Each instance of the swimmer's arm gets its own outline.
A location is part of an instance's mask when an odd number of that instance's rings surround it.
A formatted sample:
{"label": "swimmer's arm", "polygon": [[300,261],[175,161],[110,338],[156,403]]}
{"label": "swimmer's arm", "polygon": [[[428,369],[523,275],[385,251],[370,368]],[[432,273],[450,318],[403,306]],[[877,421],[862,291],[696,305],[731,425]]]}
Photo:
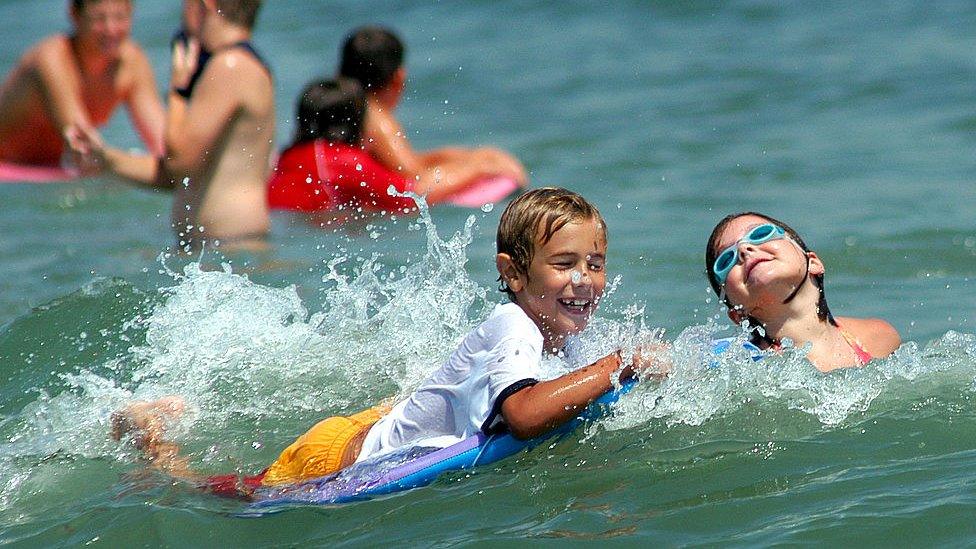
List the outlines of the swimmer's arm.
{"label": "swimmer's arm", "polygon": [[105,144],[98,132],[93,128],[77,124],[68,127],[64,133],[65,140],[76,164],[83,174],[90,175],[106,172],[127,182],[146,187],[172,187],[171,182],[163,180],[159,177],[162,172],[159,159],[149,155],[129,153]]}
{"label": "swimmer's arm", "polygon": [[105,169],[115,176],[138,186],[154,188],[172,188],[173,183],[170,179],[159,177],[162,173],[161,159],[151,155],[129,153],[113,147],[105,147],[102,153],[102,157]]}
{"label": "swimmer's arm", "polygon": [[156,81],[150,64],[141,50],[136,49],[132,55],[131,65],[133,84],[126,100],[126,107],[143,142],[153,156],[162,156],[164,151],[163,134],[166,115],[156,89]]}
{"label": "swimmer's arm", "polygon": [[530,439],[545,433],[579,415],[585,407],[612,388],[611,379],[625,380],[633,376],[634,371],[631,366],[621,367],[621,358],[619,353],[614,353],[603,358],[590,365],[552,380],[544,381],[520,390],[507,398],[502,404],[502,416],[514,436],[519,439]]}
{"label": "swimmer's arm", "polygon": [[428,203],[433,204],[443,202],[470,185],[485,174],[484,166],[478,162],[468,163],[449,163],[433,166],[422,170],[418,178],[414,179],[413,191],[421,196],[425,196]]}
{"label": "swimmer's arm", "polygon": [[459,147],[445,147],[421,152],[414,152],[422,159],[422,163],[429,166],[445,162],[449,162],[462,159],[468,154],[470,154],[469,150]]}
{"label": "swimmer's arm", "polygon": [[36,72],[41,93],[50,118],[59,132],[63,132],[73,125],[81,125],[92,128],[92,124],[82,100],[78,69],[65,39],[52,39],[39,46],[36,67]]}
{"label": "swimmer's arm", "polygon": [[417,194],[426,195],[428,203],[433,204],[444,201],[484,177],[503,175],[513,176],[520,185],[527,184],[527,177],[521,164],[507,153],[492,148],[482,148],[465,152],[455,148],[450,155],[455,159],[426,167],[415,181],[414,190]]}
{"label": "swimmer's arm", "polygon": [[406,136],[405,131],[390,113],[378,113],[371,106],[367,113],[364,133],[367,150],[373,158],[392,171],[410,179],[421,176],[425,166],[422,156],[414,151]]}

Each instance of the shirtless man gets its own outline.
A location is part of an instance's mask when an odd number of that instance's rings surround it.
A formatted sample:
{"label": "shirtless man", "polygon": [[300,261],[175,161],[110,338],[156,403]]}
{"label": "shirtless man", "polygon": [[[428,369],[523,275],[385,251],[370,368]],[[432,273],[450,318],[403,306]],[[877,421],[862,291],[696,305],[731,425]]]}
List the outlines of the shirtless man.
{"label": "shirtless man", "polygon": [[[116,175],[143,185],[174,189],[175,194],[171,220],[181,249],[189,251],[208,241],[225,249],[261,249],[266,247],[264,237],[270,226],[265,187],[275,126],[273,91],[270,71],[249,42],[253,25],[261,4],[261,0],[195,0],[200,20],[200,43],[192,37],[185,43],[178,41],[174,46],[165,135],[165,154],[162,159],[131,155],[103,144],[95,132],[79,131],[71,135],[72,149]],[[212,54],[202,66],[197,63],[201,47]]]}
{"label": "shirtless man", "polygon": [[26,52],[0,88],[0,162],[37,166],[56,166],[60,164],[64,147],[63,132],[72,125],[90,128],[104,124],[123,101],[147,149],[154,154],[162,153],[164,113],[157,91],[155,79],[146,55],[130,37],[132,18],[131,0],[71,0],[69,10],[74,29],[71,35],[58,34],[44,40]]}
{"label": "shirtless man", "polygon": [[[346,40],[342,53],[340,75],[358,80],[367,92],[367,111],[364,127],[364,142],[370,155],[391,170],[399,171],[406,177],[420,180],[425,172],[433,172],[441,187],[451,187],[451,192],[458,191],[482,178],[501,175],[514,178],[520,186],[526,186],[528,178],[524,168],[514,157],[498,149],[486,147],[471,149],[455,147],[437,149],[424,152],[414,150],[406,137],[406,133],[395,117],[395,110],[402,96],[406,78],[406,70],[403,65],[404,48],[401,41],[390,30],[379,27],[364,27],[354,31]],[[477,173],[471,175],[472,166],[477,167]]]}

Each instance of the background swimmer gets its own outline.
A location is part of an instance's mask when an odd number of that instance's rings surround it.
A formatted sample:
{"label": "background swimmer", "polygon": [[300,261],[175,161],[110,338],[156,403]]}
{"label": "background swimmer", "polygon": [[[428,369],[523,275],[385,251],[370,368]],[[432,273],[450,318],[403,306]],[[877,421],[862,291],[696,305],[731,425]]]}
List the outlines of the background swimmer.
{"label": "background swimmer", "polygon": [[65,130],[74,125],[91,129],[105,124],[120,103],[124,103],[141,138],[151,154],[162,154],[164,111],[158,95],[154,74],[145,53],[131,37],[133,7],[131,0],[73,0],[68,4],[72,30],[70,34],[58,34],[43,40],[25,53],[0,87],[0,161],[39,166],[57,166],[63,157]]}
{"label": "background swimmer", "polygon": [[406,80],[406,70],[403,65],[404,47],[400,39],[389,29],[371,26],[357,29],[350,34],[342,48],[340,75],[358,80],[366,91],[367,109],[364,131],[364,139],[367,151],[384,166],[410,179],[438,181],[440,185],[454,189],[469,185],[484,177],[504,175],[514,178],[520,186],[528,185],[528,176],[523,166],[511,155],[498,149],[487,147],[471,149],[457,147],[441,148],[428,151],[415,151],[406,137],[406,133],[394,115],[402,97]]}
{"label": "background swimmer", "polygon": [[424,170],[417,178],[406,178],[400,173],[386,168],[366,152],[362,138],[367,97],[355,79],[340,77],[336,79],[317,80],[308,84],[299,97],[295,118],[296,128],[294,142],[282,152],[269,183],[268,195],[271,207],[301,211],[313,214],[312,220],[321,223],[367,218],[379,213],[411,212],[417,208],[413,198],[389,195],[391,185],[398,193],[413,192],[423,196],[430,205],[444,202],[469,185],[469,181],[482,175],[484,169],[478,164],[460,163],[454,173],[458,177],[443,179],[435,169]]}
{"label": "background swimmer", "polygon": [[[192,39],[174,44],[166,126],[166,152],[162,158],[132,155],[104,144],[93,130],[78,126],[74,132],[73,147],[78,154],[111,173],[140,185],[173,189],[175,193],[170,220],[181,249],[199,248],[203,241],[219,242],[224,249],[263,249],[266,245],[264,238],[270,227],[265,188],[274,134],[274,95],[270,70],[249,42],[261,3],[256,0],[203,0],[195,5],[200,24],[200,42]],[[198,55],[201,47],[212,54],[202,66]],[[201,74],[191,90],[190,82],[199,69]]]}

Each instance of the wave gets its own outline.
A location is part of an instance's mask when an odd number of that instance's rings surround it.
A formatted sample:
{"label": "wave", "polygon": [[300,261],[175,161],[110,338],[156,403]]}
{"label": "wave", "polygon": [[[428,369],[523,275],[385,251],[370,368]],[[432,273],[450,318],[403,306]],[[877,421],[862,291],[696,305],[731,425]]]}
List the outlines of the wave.
{"label": "wave", "polygon": [[[107,437],[110,413],[130,401],[179,394],[189,403],[189,412],[171,427],[170,436],[185,447],[192,461],[202,470],[254,472],[270,461],[294,436],[325,415],[352,412],[382,399],[404,396],[437,366],[493,306],[489,290],[471,281],[464,269],[475,216],[450,238],[442,239],[425,213],[428,253],[414,264],[387,266],[375,255],[350,268],[354,258],[336,255],[325,264],[321,309],[311,313],[295,288],[259,285],[225,265],[213,271],[194,261],[179,269],[163,264],[173,283],[150,295],[121,280],[99,280],[8,325],[0,335],[0,357],[25,356],[31,344],[51,358],[22,357],[25,367],[4,372],[18,383],[7,384],[0,428],[0,470],[8,471],[0,482],[0,511],[25,508],[23,503],[56,488],[38,480],[50,475],[60,479],[75,466],[89,469],[94,462],[109,462],[106,479],[132,468],[135,451]],[[756,362],[744,351],[715,356],[710,341],[731,332],[713,320],[704,325],[688,327],[667,343],[674,369],[665,380],[642,382],[616,405],[611,415],[582,430],[579,440],[607,448],[635,448],[664,460],[708,460],[729,452],[768,452],[778,445],[833,436],[852,438],[865,423],[935,421],[938,426],[973,415],[969,408],[976,384],[976,335],[952,332],[923,345],[907,342],[896,353],[865,368],[821,374],[805,360],[803,349],[791,349]],[[620,303],[611,282],[600,316],[581,335],[581,357],[592,359],[614,349],[661,341],[661,332],[644,325],[644,304]],[[42,339],[23,340],[40,322],[56,319],[60,323]],[[543,364],[553,376],[570,367],[554,357]]]}

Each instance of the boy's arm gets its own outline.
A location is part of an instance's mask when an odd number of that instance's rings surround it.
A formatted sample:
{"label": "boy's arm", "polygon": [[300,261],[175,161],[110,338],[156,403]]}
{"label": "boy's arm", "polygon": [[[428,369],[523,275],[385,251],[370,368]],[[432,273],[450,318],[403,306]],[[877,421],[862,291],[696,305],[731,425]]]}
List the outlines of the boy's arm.
{"label": "boy's arm", "polygon": [[142,51],[133,45],[133,50],[130,69],[133,80],[132,86],[126,100],[126,106],[135,127],[147,149],[154,156],[161,157],[164,152],[163,134],[166,114],[164,110],[157,91],[155,78],[149,62]]}
{"label": "boy's arm", "polygon": [[162,177],[161,160],[155,156],[140,154],[131,154],[105,144],[97,131],[89,127],[76,124],[69,127],[65,132],[65,140],[74,158],[74,162],[83,174],[90,175],[107,172],[128,182],[141,186],[171,188],[172,180]]}
{"label": "boy's arm", "polygon": [[366,116],[366,130],[365,134],[368,152],[378,161],[387,168],[409,179],[421,176],[426,166],[423,157],[415,152],[407,138],[405,131],[390,112],[381,112],[370,106]]}
{"label": "boy's arm", "polygon": [[585,367],[552,380],[540,382],[520,390],[506,398],[503,402],[501,408],[502,415],[512,434],[519,439],[530,439],[545,433],[575,417],[590,403],[612,388],[611,379],[615,376],[621,381],[633,376],[633,368],[628,366],[621,369],[621,358],[619,353],[613,353]]}

